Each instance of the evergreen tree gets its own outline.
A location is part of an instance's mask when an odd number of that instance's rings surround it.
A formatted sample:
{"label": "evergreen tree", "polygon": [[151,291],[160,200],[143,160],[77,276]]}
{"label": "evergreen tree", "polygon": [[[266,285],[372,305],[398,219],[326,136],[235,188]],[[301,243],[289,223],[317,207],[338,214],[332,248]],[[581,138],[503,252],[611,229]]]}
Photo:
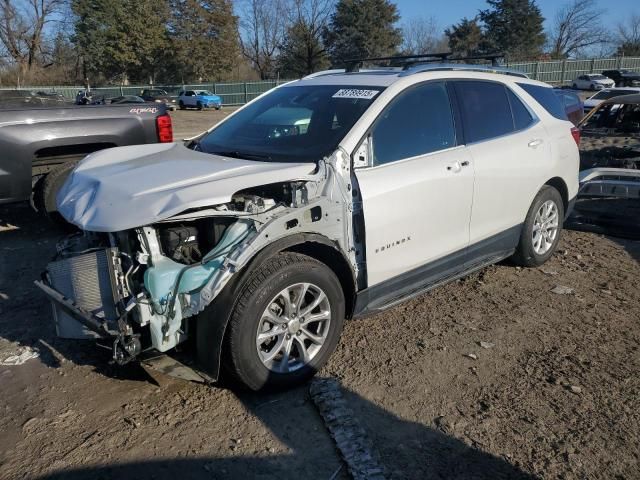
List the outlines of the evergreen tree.
{"label": "evergreen tree", "polygon": [[298,21],[289,27],[285,36],[285,40],[281,46],[278,61],[278,69],[282,77],[288,78],[301,77],[319,70],[326,69],[329,65],[328,58],[320,37],[314,33],[311,27],[304,22]]}
{"label": "evergreen tree", "polygon": [[463,18],[458,24],[453,25],[449,28],[445,29],[445,34],[448,39],[449,50],[456,56],[466,56],[479,54],[483,53],[486,48],[486,42],[481,28],[476,19],[471,19]]}
{"label": "evergreen tree", "polygon": [[152,76],[167,46],[166,25],[168,11],[165,1],[149,0],[72,0],[72,10],[75,16],[73,40],[80,52],[83,63],[84,76],[102,76],[108,80],[147,79],[147,74]]}
{"label": "evergreen tree", "polygon": [[169,30],[173,48],[175,52],[173,62],[181,81],[192,81],[213,80],[223,78],[230,72],[237,61],[239,53],[238,34],[238,19],[233,12],[232,0],[170,0],[171,14]]}
{"label": "evergreen tree", "polygon": [[533,59],[541,54],[545,43],[545,37],[543,25],[544,19],[539,8],[534,0],[487,0],[490,9],[480,11],[479,16],[484,25],[485,36],[487,43],[487,48],[504,53],[510,60],[525,59]]}
{"label": "evergreen tree", "polygon": [[396,5],[387,0],[339,0],[327,26],[323,32],[323,39],[332,64],[336,66],[342,66],[345,60],[354,58],[386,56],[395,54],[402,42],[402,33],[395,25],[399,18]]}

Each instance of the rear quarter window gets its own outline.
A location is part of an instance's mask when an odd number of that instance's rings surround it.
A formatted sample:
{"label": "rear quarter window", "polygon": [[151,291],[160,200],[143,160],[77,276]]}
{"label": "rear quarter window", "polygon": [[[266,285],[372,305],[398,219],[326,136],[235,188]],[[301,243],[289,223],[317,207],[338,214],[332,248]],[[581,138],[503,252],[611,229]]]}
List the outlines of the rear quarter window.
{"label": "rear quarter window", "polygon": [[565,108],[561,100],[556,95],[551,87],[547,87],[536,85],[521,83],[517,84],[530,95],[550,114],[556,118],[562,120],[568,120]]}

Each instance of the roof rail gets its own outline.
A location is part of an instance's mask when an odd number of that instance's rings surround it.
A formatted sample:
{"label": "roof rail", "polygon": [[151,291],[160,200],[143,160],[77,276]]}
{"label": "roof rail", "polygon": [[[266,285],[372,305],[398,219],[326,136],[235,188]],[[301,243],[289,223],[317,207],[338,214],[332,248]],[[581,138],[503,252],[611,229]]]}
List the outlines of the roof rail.
{"label": "roof rail", "polygon": [[498,59],[504,58],[504,54],[500,53],[495,53],[480,55],[476,55],[461,57],[450,57],[454,54],[451,52],[438,52],[413,55],[405,55],[382,57],[377,57],[354,59],[349,59],[344,61],[345,69],[347,73],[357,72],[364,62],[383,61],[388,61],[391,66],[393,62],[397,66],[401,66],[405,70],[417,64],[423,63],[465,61],[472,60],[490,60],[493,67],[499,66]]}
{"label": "roof rail", "polygon": [[488,73],[495,73],[514,76],[522,78],[529,78],[527,74],[521,71],[504,67],[498,66],[471,64],[430,63],[418,64],[404,70],[399,76],[405,76],[423,72],[432,71],[472,71]]}

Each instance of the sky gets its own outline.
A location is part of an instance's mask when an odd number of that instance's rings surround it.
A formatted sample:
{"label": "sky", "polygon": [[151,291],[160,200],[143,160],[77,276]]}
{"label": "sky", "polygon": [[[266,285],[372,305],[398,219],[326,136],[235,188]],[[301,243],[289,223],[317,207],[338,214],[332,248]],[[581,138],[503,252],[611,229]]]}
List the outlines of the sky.
{"label": "sky", "polygon": [[[458,22],[463,17],[473,18],[479,10],[487,8],[487,2],[482,0],[393,0],[399,8],[402,20],[413,17],[434,17],[442,29]],[[634,12],[640,14],[640,0],[598,0],[601,9],[605,10],[603,23],[612,28],[620,21],[624,21],[625,17]],[[553,19],[556,10],[566,2],[559,0],[536,0],[546,20],[545,28],[549,26],[548,22]]]}

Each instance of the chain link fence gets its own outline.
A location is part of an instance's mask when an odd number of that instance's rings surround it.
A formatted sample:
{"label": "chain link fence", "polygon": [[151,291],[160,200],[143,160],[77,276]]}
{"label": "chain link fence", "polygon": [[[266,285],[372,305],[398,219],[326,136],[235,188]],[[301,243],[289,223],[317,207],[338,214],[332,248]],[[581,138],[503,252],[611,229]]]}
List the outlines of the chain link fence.
{"label": "chain link fence", "polygon": [[[530,78],[556,85],[563,85],[569,83],[578,76],[588,73],[599,73],[605,70],[620,69],[640,70],[640,57],[619,57],[615,58],[545,61],[509,63],[505,66],[525,72]],[[145,88],[159,88],[165,90],[170,95],[177,96],[181,90],[208,90],[222,98],[223,105],[230,106],[244,104],[278,85],[285,83],[290,80],[267,80],[263,81],[189,84],[181,85],[149,85],[97,87],[90,89],[99,95],[103,95],[108,98],[126,95],[140,95]],[[30,86],[21,88],[0,88],[0,91],[11,91],[19,90],[35,92],[54,92],[62,95],[69,100],[74,100],[78,91],[83,90],[84,86]]]}

